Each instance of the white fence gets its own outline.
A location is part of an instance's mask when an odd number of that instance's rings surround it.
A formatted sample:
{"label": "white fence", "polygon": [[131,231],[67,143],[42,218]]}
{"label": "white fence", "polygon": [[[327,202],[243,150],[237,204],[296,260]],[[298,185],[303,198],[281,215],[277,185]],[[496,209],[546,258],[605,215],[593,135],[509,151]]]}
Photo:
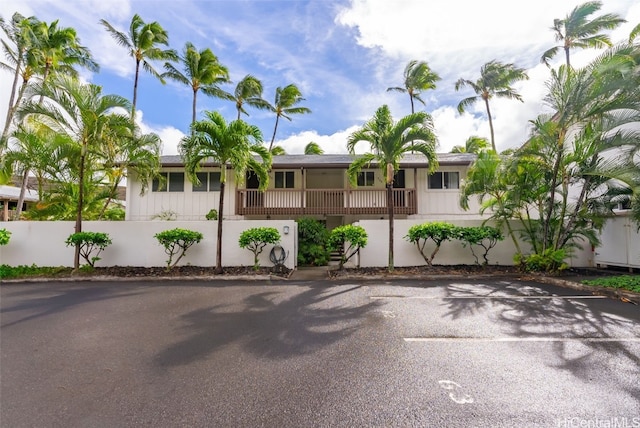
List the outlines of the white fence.
{"label": "white fence", "polygon": [[[97,222],[85,221],[83,225],[83,231],[100,232],[108,233],[113,243],[102,252],[96,266],[139,266],[144,267],[165,266],[168,258],[163,248],[154,237],[156,233],[175,228],[181,228],[202,232],[204,239],[187,250],[185,257],[180,261],[178,265],[215,266],[216,254],[217,221],[143,221]],[[66,246],[65,241],[74,231],[75,222],[33,222],[19,221],[2,223],[0,228],[5,228],[12,233],[8,246],[0,246],[0,263],[12,266],[35,264],[39,266],[73,266],[74,248]],[[281,235],[282,239],[280,244],[288,254],[285,264],[290,270],[295,267],[297,248],[297,225],[293,220],[245,221],[228,220],[223,223],[223,241],[222,262],[223,266],[253,266],[253,252],[239,247],[238,240],[242,231],[254,227],[268,226],[277,228]],[[274,266],[268,257],[273,246],[267,245],[260,257],[260,265],[267,267]],[[283,233],[288,229],[288,234]]]}
{"label": "white fence", "polygon": [[633,268],[640,268],[640,233],[638,229],[638,225],[632,221],[628,212],[621,212],[615,217],[608,220],[603,229],[601,236],[601,246],[596,249],[595,258],[595,263],[600,266],[617,266]]}
{"label": "white fence", "polygon": [[[388,220],[362,220],[354,224],[364,227],[368,235],[368,242],[366,247],[360,250],[360,267],[371,267],[388,266]],[[425,265],[425,262],[415,245],[404,239],[410,227],[414,225],[425,223],[425,220],[408,219],[394,221],[394,263],[396,267]],[[440,265],[455,265],[474,264],[475,260],[469,248],[465,248],[460,241],[454,240],[443,243],[432,263]],[[513,259],[516,249],[511,239],[505,234],[505,239],[499,242],[488,254],[489,263],[493,265],[514,265]],[[593,257],[590,245],[586,244],[584,251],[577,250],[567,262],[574,267],[593,267]],[[458,226],[480,226],[483,222],[479,220],[453,220],[452,223]],[[425,250],[429,255],[436,246],[431,242],[426,245]],[[529,250],[528,244],[520,242],[521,248],[525,253]]]}

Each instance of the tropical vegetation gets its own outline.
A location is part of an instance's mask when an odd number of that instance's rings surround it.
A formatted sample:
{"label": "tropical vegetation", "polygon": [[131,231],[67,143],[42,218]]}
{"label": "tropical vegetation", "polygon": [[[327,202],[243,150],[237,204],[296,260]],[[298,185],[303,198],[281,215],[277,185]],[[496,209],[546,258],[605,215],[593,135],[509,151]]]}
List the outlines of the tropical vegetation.
{"label": "tropical vegetation", "polygon": [[254,257],[254,262],[253,269],[258,270],[260,266],[259,263],[259,256],[268,244],[276,245],[280,242],[281,238],[280,234],[276,228],[272,227],[258,227],[245,230],[241,232],[238,243],[241,248],[247,249],[253,253]]}
{"label": "tropical vegetation", "polygon": [[159,244],[164,247],[165,252],[169,257],[166,262],[168,271],[175,267],[178,263],[186,254],[186,252],[189,248],[198,243],[203,239],[203,234],[199,232],[191,230],[179,228],[175,228],[160,232],[154,235]]}

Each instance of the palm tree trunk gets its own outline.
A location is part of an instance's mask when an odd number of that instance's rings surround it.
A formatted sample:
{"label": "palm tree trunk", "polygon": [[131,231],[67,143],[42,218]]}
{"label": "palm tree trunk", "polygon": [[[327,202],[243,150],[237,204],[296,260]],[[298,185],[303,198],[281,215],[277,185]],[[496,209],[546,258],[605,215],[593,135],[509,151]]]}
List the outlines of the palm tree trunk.
{"label": "palm tree trunk", "polygon": [[393,187],[392,183],[387,184],[387,200],[389,220],[389,248],[388,271],[393,273],[394,267],[394,217],[393,194]]}
{"label": "palm tree trunk", "polygon": [[192,120],[191,124],[193,124],[196,120],[196,111],[197,93],[198,89],[194,89],[193,92],[192,111]]}
{"label": "palm tree trunk", "polygon": [[491,142],[493,151],[497,153],[496,147],[495,143],[494,130],[491,113],[490,110],[488,99],[484,99],[487,113],[489,121],[490,130]]}
{"label": "palm tree trunk", "polygon": [[[8,107],[7,111],[7,115],[4,129],[2,135],[2,141],[4,142],[8,134],[10,123],[12,122],[14,110],[14,103],[17,87],[18,80],[20,75],[20,69],[22,62],[22,53],[19,53],[16,64],[16,69],[14,75]],[[3,145],[0,143],[0,154],[2,151]]]}
{"label": "palm tree trunk", "polygon": [[17,203],[16,212],[14,220],[19,220],[22,212],[22,205],[23,207],[28,181],[29,170],[30,169],[26,168],[23,174],[20,192],[19,197]]}
{"label": "palm tree trunk", "polygon": [[269,151],[273,150],[272,149],[276,134],[280,115],[277,115],[273,133],[271,141],[269,147]]}
{"label": "palm tree trunk", "polygon": [[571,67],[570,62],[570,51],[569,47],[564,47],[565,53],[566,62],[567,68],[569,68]]}
{"label": "palm tree trunk", "polygon": [[111,189],[108,197],[105,203],[102,208],[98,218],[98,221],[102,220],[102,218],[111,201],[113,200],[115,195],[116,195],[118,185],[120,180],[119,179],[114,182],[114,184]]}
{"label": "palm tree trunk", "polygon": [[140,60],[136,58],[136,64],[134,81],[133,96],[131,115],[132,122],[133,121],[135,120],[135,114],[137,103],[137,92],[139,76],[139,70]]}
{"label": "palm tree trunk", "polygon": [[[43,74],[42,82],[43,86],[46,84],[47,79],[49,75],[50,69],[50,64],[47,60]],[[39,103],[42,104],[44,98],[44,94],[41,94],[39,99]]]}
{"label": "palm tree trunk", "polygon": [[217,237],[216,250],[216,267],[214,273],[217,274],[223,274],[222,261],[222,247],[223,225],[223,210],[224,204],[225,182],[221,180],[220,187],[220,195],[218,213]]}
{"label": "palm tree trunk", "polygon": [[[82,221],[83,203],[85,164],[85,160],[87,148],[86,140],[83,140],[82,144],[80,160],[79,177],[78,204],[76,218],[75,229],[75,233],[79,233],[82,232]],[[79,268],[80,256],[80,244],[78,243],[75,248],[74,259],[74,271],[77,271]]]}
{"label": "palm tree trunk", "polygon": [[551,221],[551,216],[553,215],[553,211],[557,182],[558,176],[557,178],[563,156],[563,148],[564,131],[560,131],[558,138],[558,151],[552,172],[551,184],[550,191],[548,208],[546,214],[546,218],[543,218],[543,235],[542,237],[543,243],[542,251],[546,250],[548,245],[547,245],[549,229]]}

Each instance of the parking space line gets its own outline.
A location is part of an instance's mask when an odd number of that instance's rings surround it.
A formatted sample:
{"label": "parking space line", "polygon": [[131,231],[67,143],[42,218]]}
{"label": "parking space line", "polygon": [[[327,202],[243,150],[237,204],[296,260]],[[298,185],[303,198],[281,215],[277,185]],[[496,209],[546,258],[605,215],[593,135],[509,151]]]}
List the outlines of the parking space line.
{"label": "parking space line", "polygon": [[481,337],[465,337],[457,338],[435,337],[431,338],[425,337],[407,337],[402,339],[406,342],[591,342],[605,343],[616,342],[636,342],[640,343],[640,337],[605,338],[599,337],[571,337],[567,338],[559,337]]}
{"label": "parking space line", "polygon": [[594,295],[555,296],[537,296],[523,295],[521,296],[370,296],[371,300],[403,299],[418,300],[431,300],[454,299],[603,299],[607,298],[606,296]]}

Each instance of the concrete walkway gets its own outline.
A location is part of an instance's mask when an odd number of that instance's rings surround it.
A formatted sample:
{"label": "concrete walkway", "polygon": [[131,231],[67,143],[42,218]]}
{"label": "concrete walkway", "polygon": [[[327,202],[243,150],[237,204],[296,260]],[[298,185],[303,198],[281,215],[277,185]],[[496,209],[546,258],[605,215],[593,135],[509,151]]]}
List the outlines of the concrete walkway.
{"label": "concrete walkway", "polygon": [[303,280],[322,280],[329,279],[329,274],[328,276],[329,268],[326,266],[321,266],[317,267],[298,267],[292,274],[289,279],[298,281]]}

